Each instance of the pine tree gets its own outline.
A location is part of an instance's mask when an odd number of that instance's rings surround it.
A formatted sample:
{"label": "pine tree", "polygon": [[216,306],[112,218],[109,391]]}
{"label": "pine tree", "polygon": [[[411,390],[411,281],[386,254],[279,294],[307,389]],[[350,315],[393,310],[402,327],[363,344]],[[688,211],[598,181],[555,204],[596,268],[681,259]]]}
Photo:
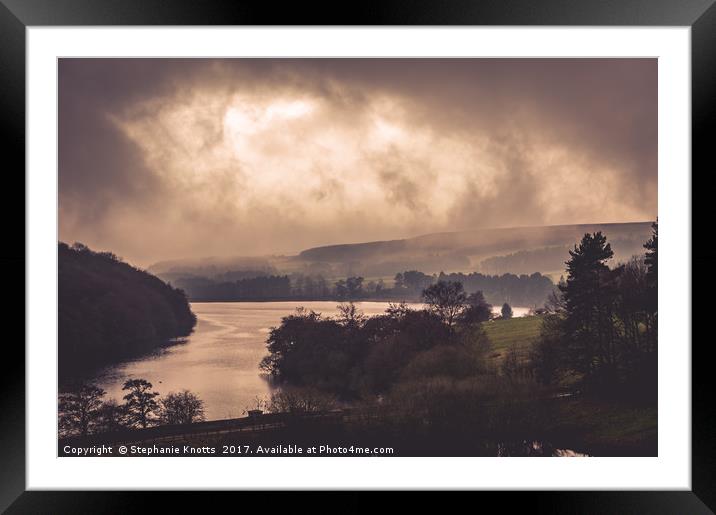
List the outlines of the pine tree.
{"label": "pine tree", "polygon": [[652,237],[643,245],[646,250],[644,261],[647,267],[647,272],[646,276],[647,282],[647,308],[649,312],[646,321],[647,337],[650,351],[655,351],[657,346],[658,312],[658,222],[652,223]]}
{"label": "pine tree", "polygon": [[647,266],[647,277],[648,285],[651,291],[652,301],[652,308],[655,313],[657,310],[657,294],[658,272],[658,223],[654,222],[652,225],[652,237],[643,245],[646,250],[644,262]]}
{"label": "pine tree", "polygon": [[501,315],[503,319],[509,319],[513,317],[513,311],[510,305],[506,302],[502,305],[501,311]]}
{"label": "pine tree", "polygon": [[614,326],[612,321],[613,297],[612,287],[613,276],[606,262],[613,257],[613,252],[604,235],[600,231],[593,234],[585,234],[580,243],[568,252],[572,258],[566,262],[568,275],[566,284],[560,286],[564,299],[566,313],[565,324],[569,357],[572,365],[576,370],[589,376],[602,368],[615,368],[616,356]]}

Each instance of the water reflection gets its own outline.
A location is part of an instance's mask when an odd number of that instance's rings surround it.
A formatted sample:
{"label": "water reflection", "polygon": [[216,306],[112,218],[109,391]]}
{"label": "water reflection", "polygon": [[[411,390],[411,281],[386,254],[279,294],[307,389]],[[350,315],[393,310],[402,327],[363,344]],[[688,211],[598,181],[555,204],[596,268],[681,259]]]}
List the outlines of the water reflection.
{"label": "water reflection", "polygon": [[[188,389],[204,400],[207,420],[241,417],[247,407],[255,406],[255,400],[270,395],[271,386],[261,374],[258,366],[265,353],[265,341],[271,327],[279,325],[282,317],[290,314],[299,306],[328,315],[337,315],[336,301],[304,302],[279,302],[192,303],[192,310],[196,313],[198,320],[194,333],[183,343],[166,347],[141,358],[106,368],[93,378],[107,393],[107,397],[121,402],[124,393],[121,389],[123,382],[130,378],[144,378],[153,383],[155,390],[161,394]],[[388,306],[388,302],[358,302],[356,306],[369,316],[383,313]],[[529,309],[514,307],[515,316],[524,316]],[[421,304],[412,304],[412,308],[421,308]]]}
{"label": "water reflection", "polygon": [[545,442],[530,440],[532,441],[525,440],[515,443],[498,443],[497,455],[500,457],[588,457],[589,454],[579,452],[569,449],[564,449],[556,448],[551,444]]}
{"label": "water reflection", "polygon": [[[94,379],[107,393],[107,397],[121,401],[124,393],[121,389],[123,382],[130,378],[144,378],[153,383],[155,390],[162,394],[187,389],[196,393],[205,403],[206,415],[209,420],[240,417],[246,408],[255,405],[255,399],[267,396],[270,392],[271,386],[260,373],[258,365],[265,352],[265,341],[271,327],[280,324],[281,318],[293,312],[298,305],[329,315],[337,314],[336,302],[286,302],[192,303],[192,310],[196,313],[198,320],[194,333],[183,343],[163,348],[141,358],[106,368],[98,373]],[[389,304],[380,302],[356,303],[367,316],[383,313]]]}

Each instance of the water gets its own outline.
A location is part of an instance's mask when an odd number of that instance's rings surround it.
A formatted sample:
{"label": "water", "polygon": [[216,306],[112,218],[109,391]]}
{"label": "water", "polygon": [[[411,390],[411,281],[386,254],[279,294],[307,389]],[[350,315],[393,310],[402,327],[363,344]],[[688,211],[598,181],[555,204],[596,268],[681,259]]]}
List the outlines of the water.
{"label": "water", "polygon": [[575,451],[571,449],[562,449],[553,447],[551,444],[538,441],[524,441],[515,443],[498,443],[497,456],[502,457],[514,456],[523,457],[589,457],[589,454]]}
{"label": "water", "polygon": [[[298,305],[328,315],[335,315],[337,303],[333,301],[303,302],[276,302],[191,303],[191,307],[198,320],[194,331],[187,342],[162,349],[150,355],[103,369],[93,380],[107,392],[106,398],[114,398],[121,404],[123,393],[121,389],[124,382],[131,378],[143,378],[153,383],[154,390],[162,394],[187,389],[195,393],[204,401],[207,420],[241,417],[246,409],[254,407],[257,398],[268,398],[271,387],[257,366],[266,352],[265,342],[271,327],[279,325],[282,317],[292,313]],[[355,305],[368,316],[383,313],[388,306],[387,302],[359,302]],[[515,316],[524,316],[529,309],[513,307]]]}
{"label": "water", "polygon": [[[516,318],[527,316],[529,314],[530,308],[524,307],[516,307],[512,306],[513,313],[513,317]],[[492,314],[495,316],[501,316],[501,305],[496,306],[492,306]]]}

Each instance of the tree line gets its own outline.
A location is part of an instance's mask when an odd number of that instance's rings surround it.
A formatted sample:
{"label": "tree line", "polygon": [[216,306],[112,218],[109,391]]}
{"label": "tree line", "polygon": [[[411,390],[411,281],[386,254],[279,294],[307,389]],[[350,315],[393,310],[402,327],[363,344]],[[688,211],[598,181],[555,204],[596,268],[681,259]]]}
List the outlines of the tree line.
{"label": "tree line", "polygon": [[187,292],[192,301],[226,301],[249,300],[270,300],[289,299],[294,296],[291,286],[291,281],[287,275],[270,275],[244,278],[229,281],[212,279],[204,277],[185,277],[174,280],[175,284]]}
{"label": "tree line", "polygon": [[169,285],[153,275],[127,264],[110,252],[95,252],[79,242],[69,246],[61,241],[58,245],[58,278],[59,372],[61,382],[66,382],[94,367],[149,351],[173,339],[190,334],[196,322],[184,292]]}
{"label": "tree line", "polygon": [[413,298],[419,298],[424,288],[437,282],[460,282],[467,292],[481,292],[488,302],[499,304],[506,302],[514,306],[538,307],[542,305],[556,287],[550,278],[537,272],[528,275],[524,274],[518,275],[508,273],[500,275],[485,275],[479,272],[467,273],[444,273],[429,275],[414,270],[401,273],[395,275],[395,288]]}
{"label": "tree line", "polygon": [[529,306],[541,306],[555,287],[549,278],[538,273],[523,275],[506,274],[493,276],[476,273],[453,273],[427,274],[413,269],[395,275],[393,279],[386,282],[381,278],[367,280],[361,276],[349,276],[332,282],[321,275],[307,275],[299,273],[284,275],[271,275],[242,278],[230,281],[212,279],[204,277],[185,277],[175,279],[174,283],[186,291],[192,301],[235,301],[290,300],[296,299],[313,300],[358,301],[367,299],[393,301],[419,301],[424,288],[438,282],[460,282],[468,293],[480,291],[487,300],[496,304],[506,302],[512,305]]}
{"label": "tree line", "polygon": [[94,384],[77,383],[60,395],[58,407],[60,437],[80,436],[131,429],[146,428],[150,426],[168,424],[189,424],[205,420],[204,403],[197,395],[187,390],[172,392],[162,397],[153,388],[152,383],[144,379],[130,379],[125,382],[122,389],[127,392],[123,397],[124,403],[120,404],[113,399],[104,400],[105,391]]}

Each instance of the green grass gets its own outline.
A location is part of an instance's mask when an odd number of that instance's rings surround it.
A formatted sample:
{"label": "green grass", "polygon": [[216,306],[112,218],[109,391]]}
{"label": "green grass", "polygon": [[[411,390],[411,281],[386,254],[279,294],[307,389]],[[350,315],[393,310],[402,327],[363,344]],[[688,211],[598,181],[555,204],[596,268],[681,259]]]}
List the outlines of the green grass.
{"label": "green grass", "polygon": [[[554,425],[546,427],[554,440],[564,447],[600,456],[654,456],[657,452],[658,435],[657,428],[657,407],[637,406],[624,401],[591,398],[579,395],[572,398],[546,401],[553,410]],[[483,326],[490,340],[492,349],[489,356],[494,366],[499,366],[510,347],[515,345],[522,361],[528,358],[528,353],[539,335],[542,323],[542,317],[538,316],[525,317],[485,322]],[[576,376],[571,375],[562,379],[559,386],[561,390],[571,390],[570,385],[577,380]]]}
{"label": "green grass", "polygon": [[504,320],[499,319],[483,323],[483,326],[492,345],[492,352],[491,357],[497,359],[501,359],[512,345],[515,345],[520,353],[527,353],[538,336],[539,336],[542,323],[542,317],[538,316],[527,316],[525,317],[515,318]]}
{"label": "green grass", "polygon": [[622,402],[601,400],[577,397],[565,400],[558,404],[559,410],[556,417],[560,430],[577,435],[583,447],[597,455],[609,455],[613,456],[626,455],[656,455],[658,439],[657,423],[658,417],[657,407],[635,406]]}

